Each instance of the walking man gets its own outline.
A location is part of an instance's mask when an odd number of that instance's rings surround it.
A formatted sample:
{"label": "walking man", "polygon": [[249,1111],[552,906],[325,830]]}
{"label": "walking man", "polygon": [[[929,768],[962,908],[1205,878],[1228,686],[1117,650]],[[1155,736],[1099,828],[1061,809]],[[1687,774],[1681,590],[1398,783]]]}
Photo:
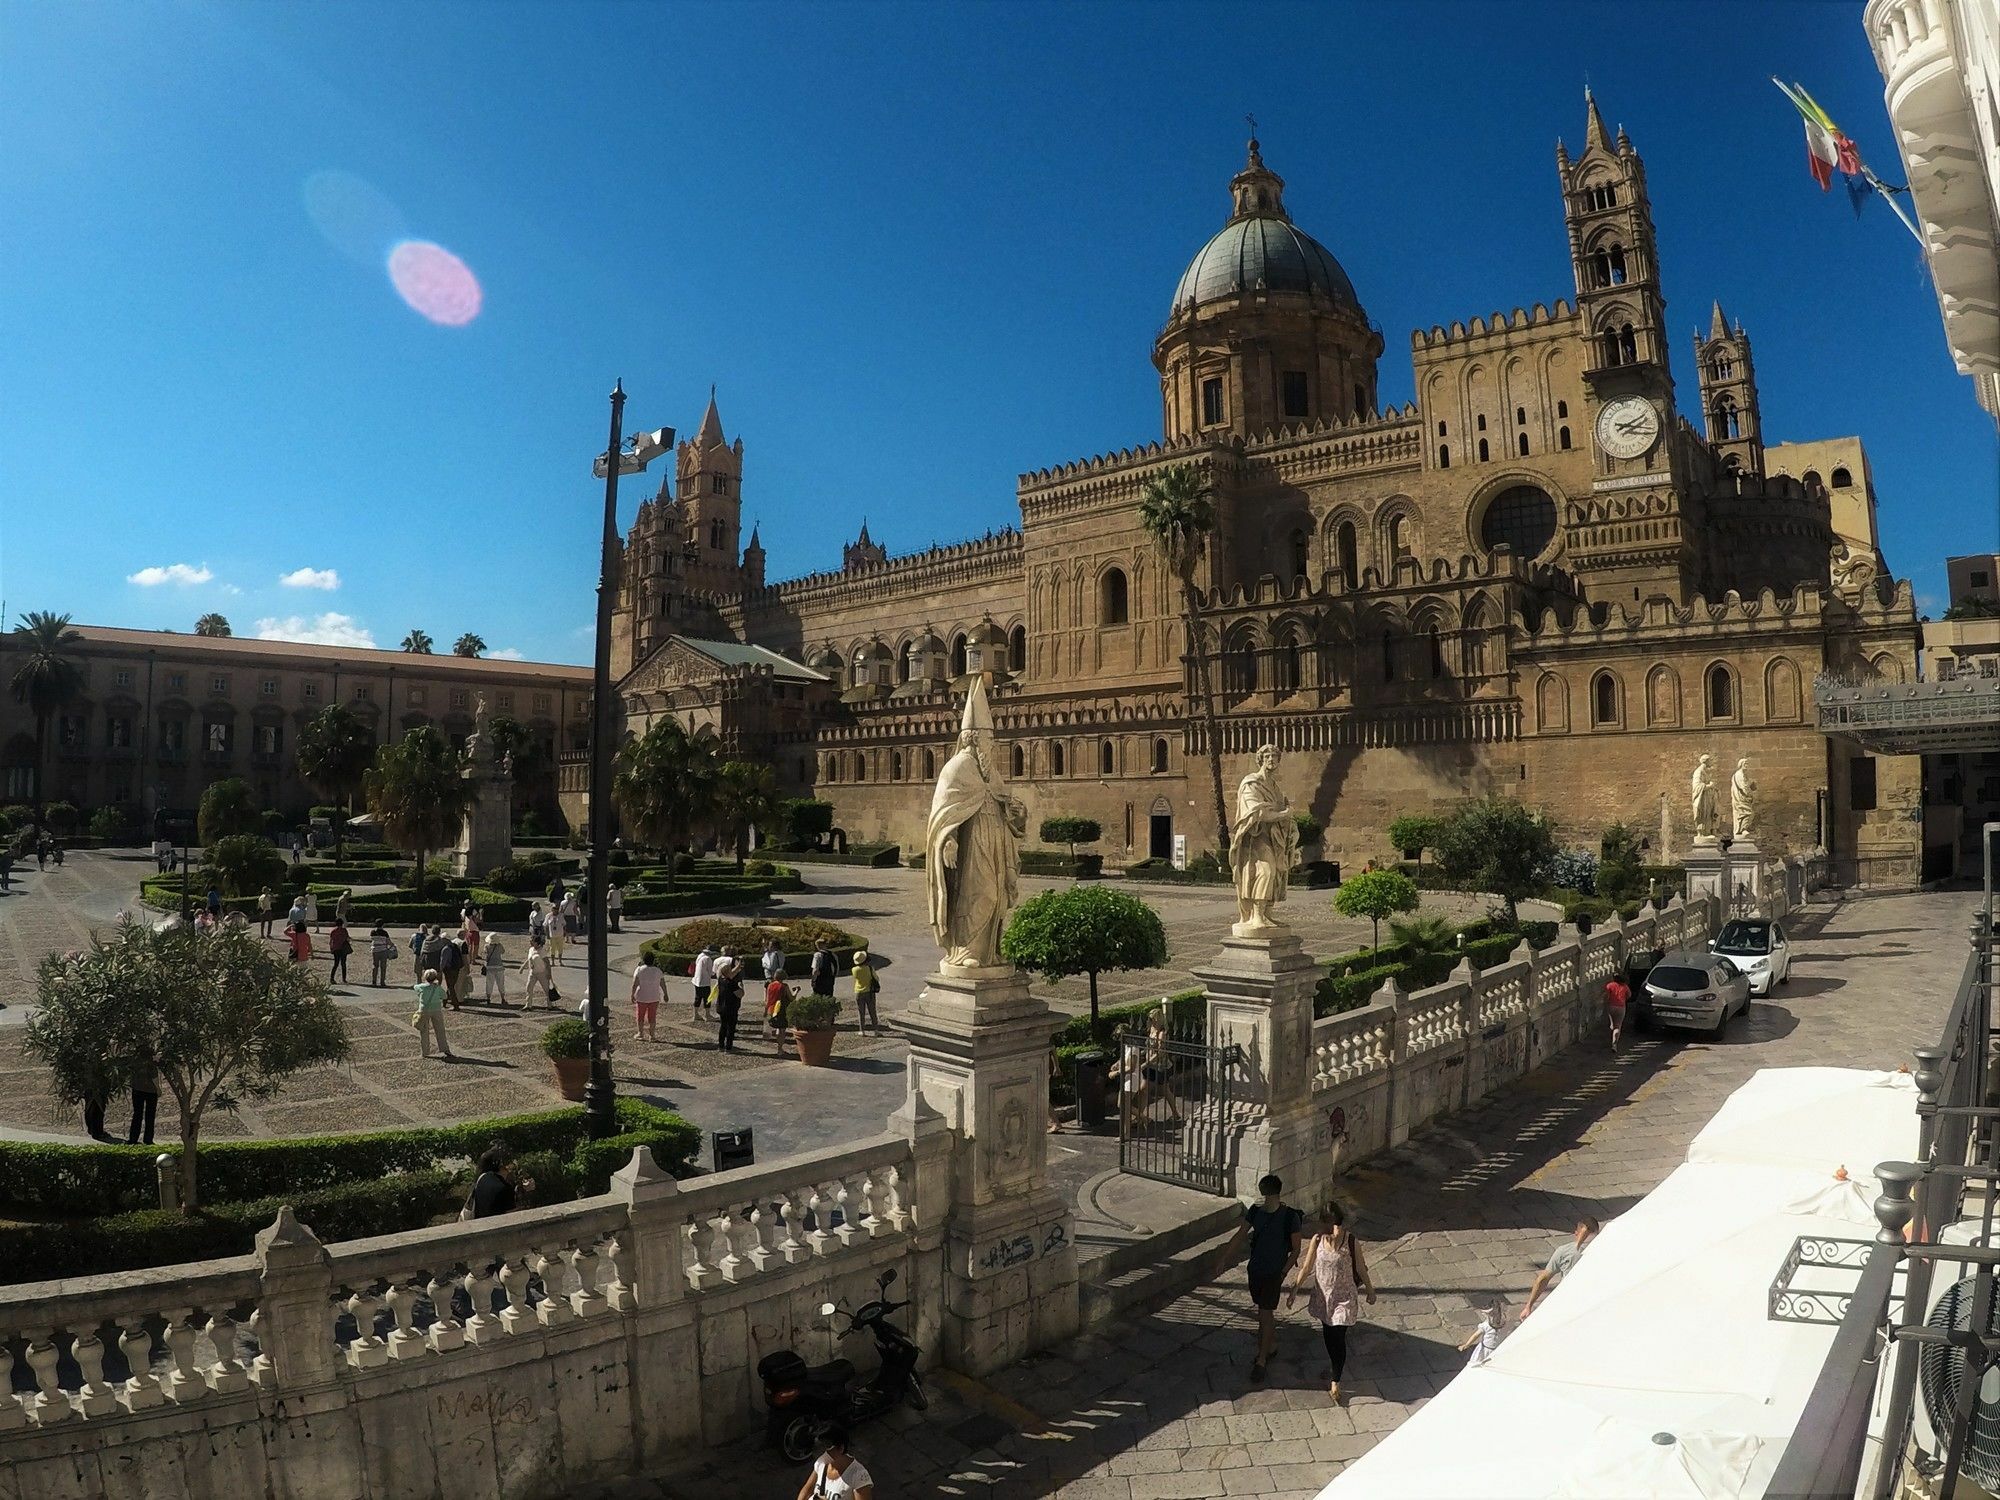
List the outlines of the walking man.
{"label": "walking man", "polygon": [[828,943],[824,938],[816,942],[809,975],[812,993],[818,996],[832,996],[834,992],[835,962]]}
{"label": "walking man", "polygon": [[762,955],[762,977],[767,984],[772,980],[782,978],[785,970],[785,955],[775,936],[766,939]]}
{"label": "walking man", "polygon": [[624,899],[621,887],[613,882],[606,890],[606,906],[610,933],[621,933],[622,912]]}
{"label": "walking man", "polygon": [[274,897],[270,887],[264,886],[258,898],[258,910],[260,925],[260,935],[267,939],[272,936],[271,929],[274,918]]}
{"label": "walking man", "polygon": [[743,968],[731,950],[725,948],[715,970],[715,1012],[718,1023],[718,1050],[732,1053],[743,994]]}
{"label": "walking man", "polygon": [[441,943],[439,969],[444,981],[448,1006],[455,1011],[460,1009],[462,986],[466,968],[465,951],[456,937],[445,937]]}
{"label": "walking man", "polygon": [[1213,1274],[1218,1275],[1233,1262],[1247,1239],[1249,1246],[1247,1273],[1250,1296],[1256,1311],[1258,1335],[1256,1356],[1250,1374],[1252,1382],[1261,1383],[1277,1343],[1275,1315],[1286,1274],[1300,1251],[1304,1218],[1303,1212],[1281,1202],[1283,1182],[1275,1173],[1259,1180],[1260,1202],[1245,1209],[1241,1223],[1218,1257]]}
{"label": "walking man", "polygon": [[389,966],[396,952],[396,944],[383,923],[379,922],[370,932],[371,987],[387,987]]}
{"label": "walking man", "polygon": [[434,1038],[442,1055],[447,1061],[452,1059],[442,1020],[446,994],[438,969],[427,969],[421,982],[415,987],[417,1009],[414,1020],[420,1039],[423,1057],[428,1060],[432,1055],[431,1045]]}

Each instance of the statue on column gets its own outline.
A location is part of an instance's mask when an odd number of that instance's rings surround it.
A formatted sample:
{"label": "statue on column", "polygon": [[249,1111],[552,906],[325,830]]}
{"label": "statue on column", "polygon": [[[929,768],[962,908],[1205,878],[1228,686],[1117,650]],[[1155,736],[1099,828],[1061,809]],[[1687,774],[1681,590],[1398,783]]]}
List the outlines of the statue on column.
{"label": "statue on column", "polygon": [[1711,755],[1704,753],[1699,758],[1691,779],[1692,821],[1695,841],[1713,843],[1716,839],[1717,817],[1717,802]]}
{"label": "statue on column", "polygon": [[1275,746],[1267,743],[1256,752],[1256,768],[1240,782],[1231,834],[1230,853],[1240,916],[1232,931],[1235,936],[1263,936],[1282,929],[1271,916],[1271,906],[1285,899],[1289,873],[1300,858],[1296,818],[1275,777],[1279,753]]}
{"label": "statue on column", "polygon": [[1752,835],[1755,812],[1756,784],[1750,774],[1748,756],[1739,760],[1731,782],[1732,798],[1733,838],[1737,841],[1748,841]]}
{"label": "statue on column", "polygon": [[929,921],[947,964],[960,967],[992,967],[1001,964],[1001,937],[1018,893],[1019,849],[1016,841],[1026,833],[1026,806],[1006,793],[993,767],[994,730],[983,675],[973,677],[955,752],[944,764],[936,784],[926,834],[926,875]]}

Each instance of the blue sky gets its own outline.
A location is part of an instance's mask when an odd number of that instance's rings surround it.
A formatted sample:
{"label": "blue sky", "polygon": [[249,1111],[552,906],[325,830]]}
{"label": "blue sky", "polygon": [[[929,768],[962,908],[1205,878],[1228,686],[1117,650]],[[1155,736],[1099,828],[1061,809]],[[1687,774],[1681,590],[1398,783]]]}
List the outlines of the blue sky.
{"label": "blue sky", "polygon": [[[588,475],[613,377],[624,377],[632,426],[694,428],[712,381],[730,437],[744,436],[746,519],[760,522],[774,578],[827,566],[862,520],[895,552],[1014,522],[1016,474],[1160,435],[1150,344],[1182,265],[1222,221],[1250,110],[1295,219],[1336,253],[1384,334],[1383,399],[1409,400],[1408,330],[1572,294],[1551,153],[1556,136],[1580,142],[1585,79],[1648,162],[1684,410],[1694,385],[1688,336],[1716,296],[1752,332],[1769,439],[1861,433],[1872,453],[1890,564],[1937,604],[1944,556],[1996,544],[1994,429],[1951,366],[1932,289],[1907,234],[1878,204],[1859,220],[1806,176],[1799,125],[1767,75],[1803,80],[1890,180],[1901,178],[1857,4],[1025,5],[45,5],[0,2],[0,583],[8,612],[55,608],[92,622],[184,629],[211,607],[235,624],[395,645],[412,625],[540,658],[586,660],[601,492]],[[396,238],[436,242],[471,268],[483,300],[461,327],[428,322],[398,296],[384,261]],[[627,484],[626,519],[658,479]]]}

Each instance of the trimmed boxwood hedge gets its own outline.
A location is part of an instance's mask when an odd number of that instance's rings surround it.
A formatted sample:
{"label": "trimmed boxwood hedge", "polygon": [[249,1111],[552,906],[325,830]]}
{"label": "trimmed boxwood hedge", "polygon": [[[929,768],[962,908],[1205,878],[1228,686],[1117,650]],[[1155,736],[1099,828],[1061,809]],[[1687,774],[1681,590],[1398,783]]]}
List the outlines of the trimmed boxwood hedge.
{"label": "trimmed boxwood hedge", "polygon": [[807,850],[780,850],[787,861],[867,866],[881,868],[896,867],[901,861],[900,845],[895,844],[852,843],[845,854]]}
{"label": "trimmed boxwood hedge", "polygon": [[1045,850],[1023,851],[1019,860],[1022,873],[1082,879],[1095,879],[1101,876],[1104,857],[1098,853],[1071,855],[1063,851]]}

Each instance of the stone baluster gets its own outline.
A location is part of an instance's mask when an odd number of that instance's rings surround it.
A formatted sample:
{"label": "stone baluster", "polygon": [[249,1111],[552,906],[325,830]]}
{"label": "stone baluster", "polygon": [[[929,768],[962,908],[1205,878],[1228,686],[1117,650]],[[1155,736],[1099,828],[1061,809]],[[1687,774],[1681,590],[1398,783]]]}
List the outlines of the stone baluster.
{"label": "stone baluster", "polygon": [[511,1335],[526,1331],[527,1325],[536,1321],[530,1299],[530,1273],[523,1257],[509,1257],[502,1264],[498,1279],[506,1293],[508,1304],[500,1315],[500,1322],[505,1332]]}
{"label": "stone baluster", "polygon": [[217,1358],[208,1371],[211,1388],[218,1393],[230,1393],[249,1389],[250,1375],[238,1357],[236,1321],[225,1308],[211,1314],[205,1330]]}
{"label": "stone baluster", "polygon": [[890,1230],[897,1234],[906,1233],[911,1225],[904,1201],[905,1169],[899,1165],[891,1165],[885,1169],[885,1178],[878,1210]]}
{"label": "stone baluster", "polygon": [[797,1194],[790,1189],[777,1194],[777,1211],[779,1222],[777,1228],[776,1253],[785,1265],[795,1265],[808,1258],[810,1250],[799,1238],[799,1229],[803,1215]]}
{"label": "stone baluster", "polygon": [[258,1351],[248,1365],[250,1383],[259,1390],[270,1391],[276,1388],[276,1367],[270,1351],[270,1320],[261,1304],[251,1310],[246,1322],[252,1338],[257,1342]]}
{"label": "stone baluster", "polygon": [[418,1357],[427,1352],[427,1342],[424,1335],[415,1325],[416,1310],[421,1295],[414,1283],[401,1280],[392,1280],[384,1294],[384,1300],[390,1310],[394,1325],[387,1342],[388,1357],[392,1362]]}
{"label": "stone baluster", "polygon": [[[612,1311],[623,1313],[634,1311],[638,1305],[630,1275],[631,1256],[626,1248],[624,1235],[627,1231],[623,1231],[605,1241],[600,1255],[607,1270],[600,1287],[607,1305]],[[681,1238],[678,1226],[670,1226],[666,1237],[669,1244],[677,1253],[680,1248]]]}
{"label": "stone baluster", "polygon": [[593,1243],[584,1243],[567,1252],[570,1268],[578,1280],[578,1288],[569,1294],[568,1302],[573,1313],[577,1318],[589,1318],[603,1313],[607,1307],[607,1297],[596,1288],[600,1271],[600,1258]]}
{"label": "stone baluster", "polygon": [[822,1192],[822,1185],[815,1183],[804,1189],[813,1226],[807,1233],[807,1242],[814,1258],[822,1257],[829,1253],[835,1241],[827,1228],[832,1208],[831,1200]]}
{"label": "stone baluster", "polygon": [[464,1326],[464,1342],[477,1346],[497,1339],[502,1331],[501,1320],[492,1313],[492,1301],[497,1281],[491,1266],[482,1265],[467,1272],[463,1284],[471,1304],[471,1314]]}
{"label": "stone baluster", "polygon": [[351,1295],[345,1302],[346,1309],[353,1316],[356,1327],[355,1337],[348,1347],[349,1364],[356,1368],[374,1368],[386,1364],[388,1357],[387,1343],[376,1334],[376,1315],[383,1302],[366,1288]]}
{"label": "stone baluster", "polygon": [[574,1320],[575,1311],[568,1297],[561,1294],[558,1289],[568,1263],[566,1252],[559,1250],[553,1254],[538,1251],[531,1258],[542,1284],[542,1297],[535,1305],[536,1321],[544,1328],[559,1326]]}
{"label": "stone baluster", "polygon": [[856,1223],[854,1199],[847,1179],[834,1179],[830,1185],[834,1190],[840,1212],[840,1223],[833,1232],[843,1248],[853,1244],[860,1235],[860,1226]]}
{"label": "stone baluster", "polygon": [[724,1207],[711,1222],[714,1228],[714,1238],[711,1251],[718,1273],[725,1283],[734,1284],[743,1279],[748,1267],[738,1252],[737,1212]]}
{"label": "stone baluster", "polygon": [[136,1320],[122,1328],[117,1341],[129,1371],[128,1377],[119,1389],[118,1399],[125,1409],[132,1412],[147,1410],[164,1404],[166,1397],[151,1369],[153,1342],[151,1334],[142,1321]]}
{"label": "stone baluster", "polygon": [[116,1391],[103,1380],[103,1347],[97,1328],[91,1328],[75,1336],[71,1353],[79,1368],[81,1379],[75,1399],[76,1408],[87,1418],[107,1415],[119,1409]]}
{"label": "stone baluster", "polygon": [[29,1404],[36,1421],[44,1427],[69,1420],[76,1413],[70,1399],[59,1383],[58,1368],[61,1352],[55,1341],[55,1329],[23,1330],[27,1345],[26,1358],[39,1389]]}
{"label": "stone baluster", "polygon": [[855,1186],[854,1198],[859,1217],[859,1227],[868,1239],[880,1238],[886,1228],[876,1211],[874,1174],[870,1171],[865,1171],[853,1179]]}
{"label": "stone baluster", "polygon": [[183,1307],[166,1312],[165,1339],[172,1367],[165,1380],[165,1393],[178,1404],[206,1395],[209,1388],[194,1364],[194,1347],[198,1332],[192,1322],[192,1309]]}
{"label": "stone baluster", "polygon": [[745,1257],[753,1274],[761,1274],[777,1259],[772,1246],[774,1226],[773,1209],[768,1202],[761,1198],[750,1205],[746,1218],[750,1230],[749,1247]]}
{"label": "stone baluster", "polygon": [[425,1336],[427,1345],[433,1352],[442,1353],[464,1346],[465,1341],[465,1326],[456,1318],[454,1294],[459,1283],[451,1277],[433,1273],[424,1287],[432,1309],[433,1320]]}
{"label": "stone baluster", "polygon": [[703,1242],[708,1236],[705,1224],[696,1215],[691,1215],[679,1232],[686,1257],[686,1281],[692,1291],[701,1292],[716,1284],[720,1279],[719,1273],[703,1256]]}

